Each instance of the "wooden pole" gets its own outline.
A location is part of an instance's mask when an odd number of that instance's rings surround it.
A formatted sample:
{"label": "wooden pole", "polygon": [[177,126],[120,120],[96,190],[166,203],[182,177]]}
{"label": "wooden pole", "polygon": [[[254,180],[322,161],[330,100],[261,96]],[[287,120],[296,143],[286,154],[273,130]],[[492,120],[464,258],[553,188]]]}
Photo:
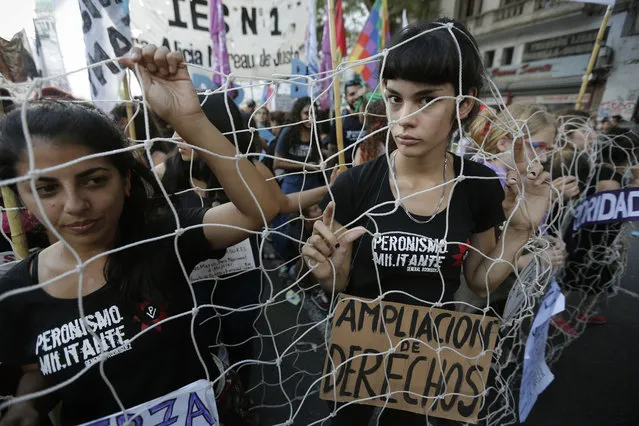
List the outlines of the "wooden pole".
{"label": "wooden pole", "polygon": [[136,131],[134,123],[132,122],[133,114],[133,110],[131,102],[131,98],[129,89],[128,72],[126,69],[123,80],[125,104],[127,117],[128,128],[129,138],[135,140],[137,139]]}
{"label": "wooden pole", "polygon": [[[335,115],[335,121],[337,142],[337,146],[339,154],[338,159],[341,171],[346,170],[345,162],[343,133],[341,111],[340,75],[335,73],[333,84],[333,92]],[[335,13],[335,0],[328,0],[328,19],[330,42],[332,65],[333,71],[337,68],[339,61],[336,42]]]}
{"label": "wooden pole", "polygon": [[582,109],[582,103],[592,71],[596,63],[601,43],[614,7],[613,5],[608,6],[599,30],[586,71],[583,77],[579,94],[577,99],[575,108],[578,110]]}
{"label": "wooden pole", "polygon": [[10,229],[10,233],[16,256],[21,259],[26,258],[28,254],[28,245],[26,235],[21,221],[20,212],[17,208],[17,201],[14,193],[11,188],[2,185],[1,190],[4,206],[6,210],[6,214]]}
{"label": "wooden pole", "polygon": [[[11,237],[16,256],[22,259],[28,256],[28,245],[26,235],[22,223],[19,210],[17,210],[17,201],[12,189],[6,186],[2,186],[0,189],[3,200],[4,207],[6,209],[6,216],[9,224]],[[4,111],[0,105],[0,119],[4,117]]]}

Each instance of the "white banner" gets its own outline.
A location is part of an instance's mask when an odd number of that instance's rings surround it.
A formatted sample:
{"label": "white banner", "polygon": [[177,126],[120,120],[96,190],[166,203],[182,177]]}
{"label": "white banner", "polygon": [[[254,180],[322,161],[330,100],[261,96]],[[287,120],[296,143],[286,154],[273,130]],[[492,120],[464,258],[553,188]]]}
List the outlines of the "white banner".
{"label": "white banner", "polygon": [[[87,64],[93,64],[123,56],[131,49],[131,34],[129,26],[129,20],[127,2],[110,2],[90,0],[78,0],[82,19],[82,28],[85,40]],[[119,91],[124,72],[118,63],[108,62],[92,69],[88,72],[91,89],[91,96],[93,100],[102,101],[117,101],[119,97]],[[107,111],[113,107],[113,103],[105,103],[99,102],[95,105]]]}
{"label": "white banner", "polygon": [[[294,1],[284,2],[277,0],[225,0],[223,4],[227,43],[231,73],[242,76],[269,78],[276,73],[291,74],[291,63],[294,58],[304,60],[304,44],[308,19],[307,2]],[[187,62],[211,69],[212,47],[209,32],[209,9],[208,0],[165,0],[160,1],[130,0],[131,23],[134,40],[141,44],[151,43],[182,51]],[[196,87],[208,87],[212,84],[210,72],[190,69]]]}
{"label": "white banner", "polygon": [[127,410],[127,413],[118,413],[84,424],[84,426],[119,426],[125,424],[135,426],[169,424],[199,426],[219,426],[219,421],[214,392],[210,383],[205,380],[199,380],[165,396],[156,399]]}

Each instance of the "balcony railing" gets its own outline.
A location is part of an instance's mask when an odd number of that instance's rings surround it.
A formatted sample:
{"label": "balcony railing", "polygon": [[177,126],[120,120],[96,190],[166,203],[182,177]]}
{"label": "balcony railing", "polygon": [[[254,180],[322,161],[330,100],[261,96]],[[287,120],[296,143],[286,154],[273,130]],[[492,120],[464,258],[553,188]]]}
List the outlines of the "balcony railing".
{"label": "balcony railing", "polygon": [[524,0],[517,2],[501,7],[493,12],[495,22],[500,21],[522,15],[524,12],[524,8],[528,0]]}
{"label": "balcony railing", "polygon": [[541,23],[553,20],[576,15],[596,12],[595,8],[601,8],[603,11],[603,6],[579,2],[555,0],[520,0],[483,13],[467,18],[465,22],[470,31],[476,36],[480,36],[499,31]]}

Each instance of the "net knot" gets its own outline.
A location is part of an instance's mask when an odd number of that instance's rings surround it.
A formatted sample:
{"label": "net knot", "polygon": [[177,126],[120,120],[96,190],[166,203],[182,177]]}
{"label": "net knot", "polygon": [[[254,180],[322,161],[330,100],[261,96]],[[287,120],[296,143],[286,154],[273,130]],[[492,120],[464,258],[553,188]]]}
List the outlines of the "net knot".
{"label": "net knot", "polygon": [[182,236],[184,234],[185,230],[185,229],[180,227],[175,230],[175,235],[178,237]]}
{"label": "net knot", "polygon": [[456,96],[456,104],[462,104],[467,96],[460,94]]}
{"label": "net knot", "polygon": [[40,176],[41,172],[41,170],[37,169],[33,169],[29,171],[27,175],[29,179],[31,179],[35,180]]}
{"label": "net knot", "polygon": [[152,149],[154,141],[151,139],[149,139],[144,142],[144,146],[145,150],[150,151]]}

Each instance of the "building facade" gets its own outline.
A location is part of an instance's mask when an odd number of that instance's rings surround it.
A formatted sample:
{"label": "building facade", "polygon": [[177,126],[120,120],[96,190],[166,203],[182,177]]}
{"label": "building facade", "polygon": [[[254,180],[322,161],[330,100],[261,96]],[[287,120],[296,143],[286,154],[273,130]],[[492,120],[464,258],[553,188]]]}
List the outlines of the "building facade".
{"label": "building facade", "polygon": [[[596,38],[607,6],[577,1],[553,0],[442,0],[440,9],[443,15],[455,17],[465,23],[477,39],[490,79],[481,99],[488,104],[523,102],[544,104],[552,111],[574,107]],[[638,117],[637,104],[639,93],[639,0],[617,0],[611,19],[608,23],[594,71],[589,81],[583,106],[602,117],[620,114],[626,121]]]}

